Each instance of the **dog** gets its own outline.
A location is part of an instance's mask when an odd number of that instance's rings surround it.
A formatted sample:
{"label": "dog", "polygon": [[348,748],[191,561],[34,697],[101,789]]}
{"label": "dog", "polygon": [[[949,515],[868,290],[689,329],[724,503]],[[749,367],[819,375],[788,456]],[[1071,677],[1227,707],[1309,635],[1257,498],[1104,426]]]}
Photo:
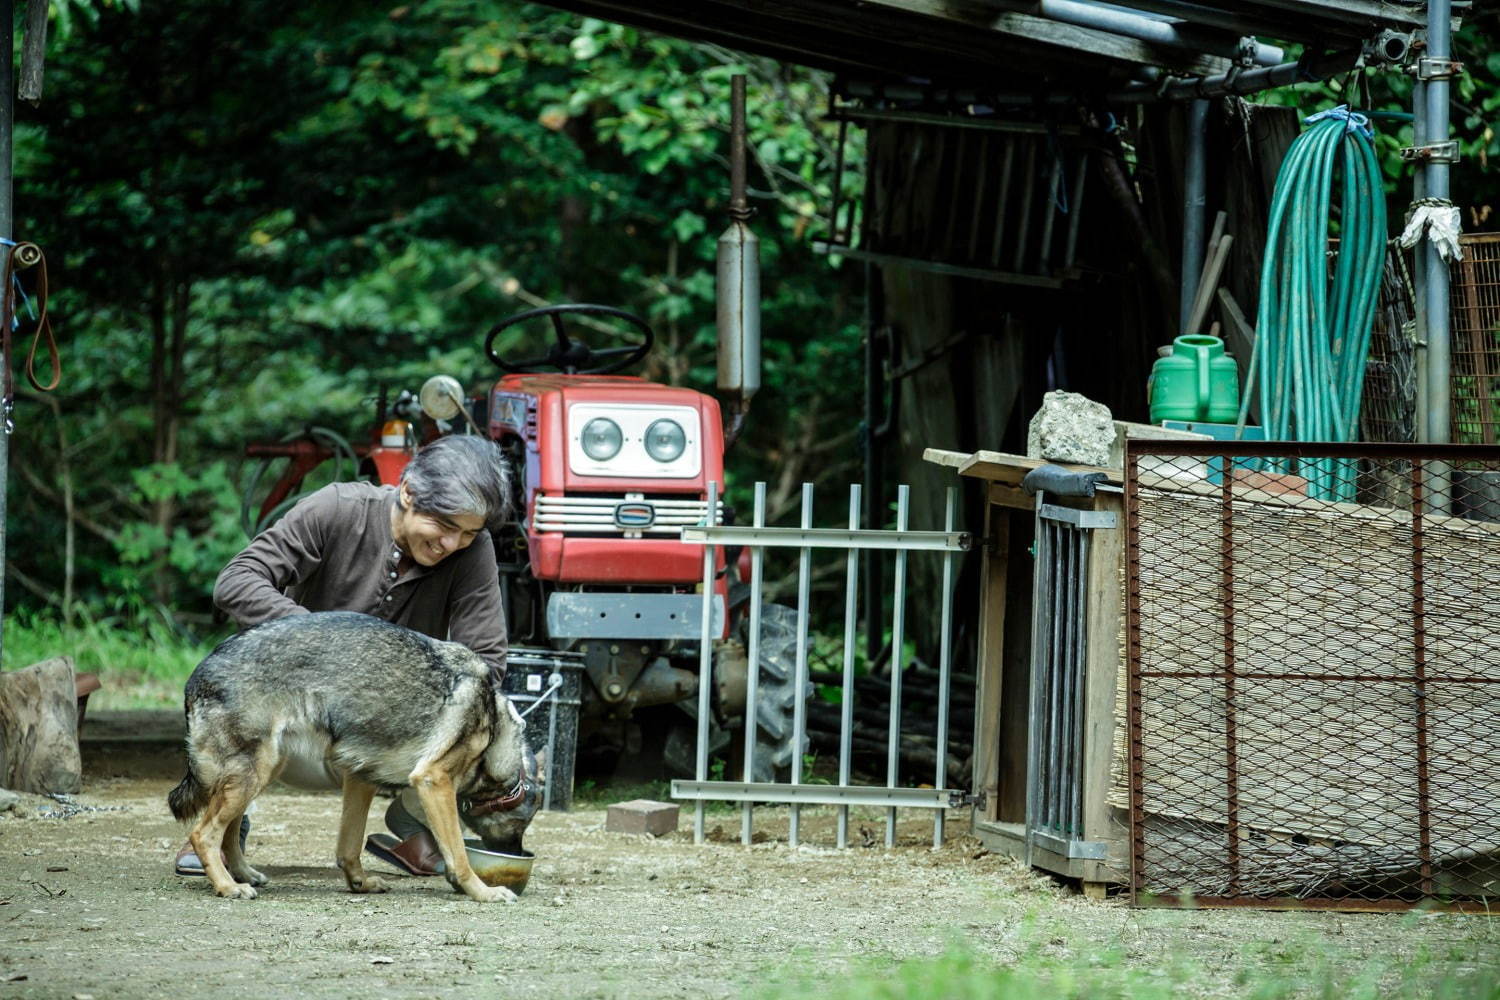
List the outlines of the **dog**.
{"label": "dog", "polygon": [[488,886],[472,871],[463,841],[460,814],[491,849],[519,848],[520,834],[536,809],[536,789],[527,782],[523,719],[499,687],[500,675],[462,644],[440,641],[372,616],[345,611],[293,615],[256,626],[224,641],[194,669],[185,686],[188,772],[167,798],[172,814],[182,822],[199,816],[189,838],[218,897],[252,899],[268,879],[245,862],[238,835],[239,821],[249,803],[284,771],[323,769],[342,778],[343,802],[336,857],[351,892],[385,892],[389,886],[363,870],[360,858],[368,810],[375,793],[413,787],[442,856],[449,883],[478,902],[516,901],[509,888]]}

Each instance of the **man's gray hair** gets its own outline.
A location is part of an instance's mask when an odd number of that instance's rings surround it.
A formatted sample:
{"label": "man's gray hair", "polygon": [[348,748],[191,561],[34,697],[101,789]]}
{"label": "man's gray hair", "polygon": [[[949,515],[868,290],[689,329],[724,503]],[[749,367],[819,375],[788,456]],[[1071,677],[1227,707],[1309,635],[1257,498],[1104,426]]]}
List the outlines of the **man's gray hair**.
{"label": "man's gray hair", "polygon": [[494,530],[504,523],[510,513],[511,477],[508,465],[500,448],[492,442],[476,435],[449,435],[432,442],[419,450],[403,471],[401,481],[409,493],[413,509],[418,512],[445,516],[477,515],[483,518],[488,529]]}

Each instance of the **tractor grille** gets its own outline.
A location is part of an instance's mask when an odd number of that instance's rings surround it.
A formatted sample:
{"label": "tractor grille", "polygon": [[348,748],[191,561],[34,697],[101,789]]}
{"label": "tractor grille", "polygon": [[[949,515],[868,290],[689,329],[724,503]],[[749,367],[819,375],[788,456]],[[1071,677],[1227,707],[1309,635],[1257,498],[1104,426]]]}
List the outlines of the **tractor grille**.
{"label": "tractor grille", "polygon": [[[677,535],[682,528],[706,523],[707,501],[695,499],[672,499],[598,495],[546,496],[537,497],[534,525],[535,531],[603,535]],[[716,521],[722,522],[724,504],[718,505]]]}

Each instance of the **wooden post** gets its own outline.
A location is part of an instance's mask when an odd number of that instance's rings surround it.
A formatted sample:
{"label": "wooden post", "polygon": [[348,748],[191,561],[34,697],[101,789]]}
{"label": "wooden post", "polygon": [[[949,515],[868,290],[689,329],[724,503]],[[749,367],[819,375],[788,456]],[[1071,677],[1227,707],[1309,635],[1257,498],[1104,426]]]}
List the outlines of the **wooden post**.
{"label": "wooden post", "polygon": [[973,788],[985,796],[985,808],[976,812],[975,820],[995,822],[999,816],[1000,716],[1004,663],[1007,562],[1009,555],[1009,510],[994,504],[987,491],[985,509],[984,554],[982,568],[979,655],[976,684],[973,755]]}

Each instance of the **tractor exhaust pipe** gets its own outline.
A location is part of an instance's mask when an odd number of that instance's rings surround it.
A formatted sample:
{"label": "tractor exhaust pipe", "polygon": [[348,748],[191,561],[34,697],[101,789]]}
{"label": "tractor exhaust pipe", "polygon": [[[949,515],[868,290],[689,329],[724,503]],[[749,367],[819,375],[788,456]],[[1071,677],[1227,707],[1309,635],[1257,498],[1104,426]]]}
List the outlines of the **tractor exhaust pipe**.
{"label": "tractor exhaust pipe", "polygon": [[723,403],[724,443],[726,451],[735,443],[743,428],[753,396],[760,388],[761,364],[759,241],[747,224],[752,212],[746,198],[746,173],[745,76],[737,73],[731,81],[731,172],[730,225],[719,238],[717,249],[717,316],[718,348],[717,383]]}

